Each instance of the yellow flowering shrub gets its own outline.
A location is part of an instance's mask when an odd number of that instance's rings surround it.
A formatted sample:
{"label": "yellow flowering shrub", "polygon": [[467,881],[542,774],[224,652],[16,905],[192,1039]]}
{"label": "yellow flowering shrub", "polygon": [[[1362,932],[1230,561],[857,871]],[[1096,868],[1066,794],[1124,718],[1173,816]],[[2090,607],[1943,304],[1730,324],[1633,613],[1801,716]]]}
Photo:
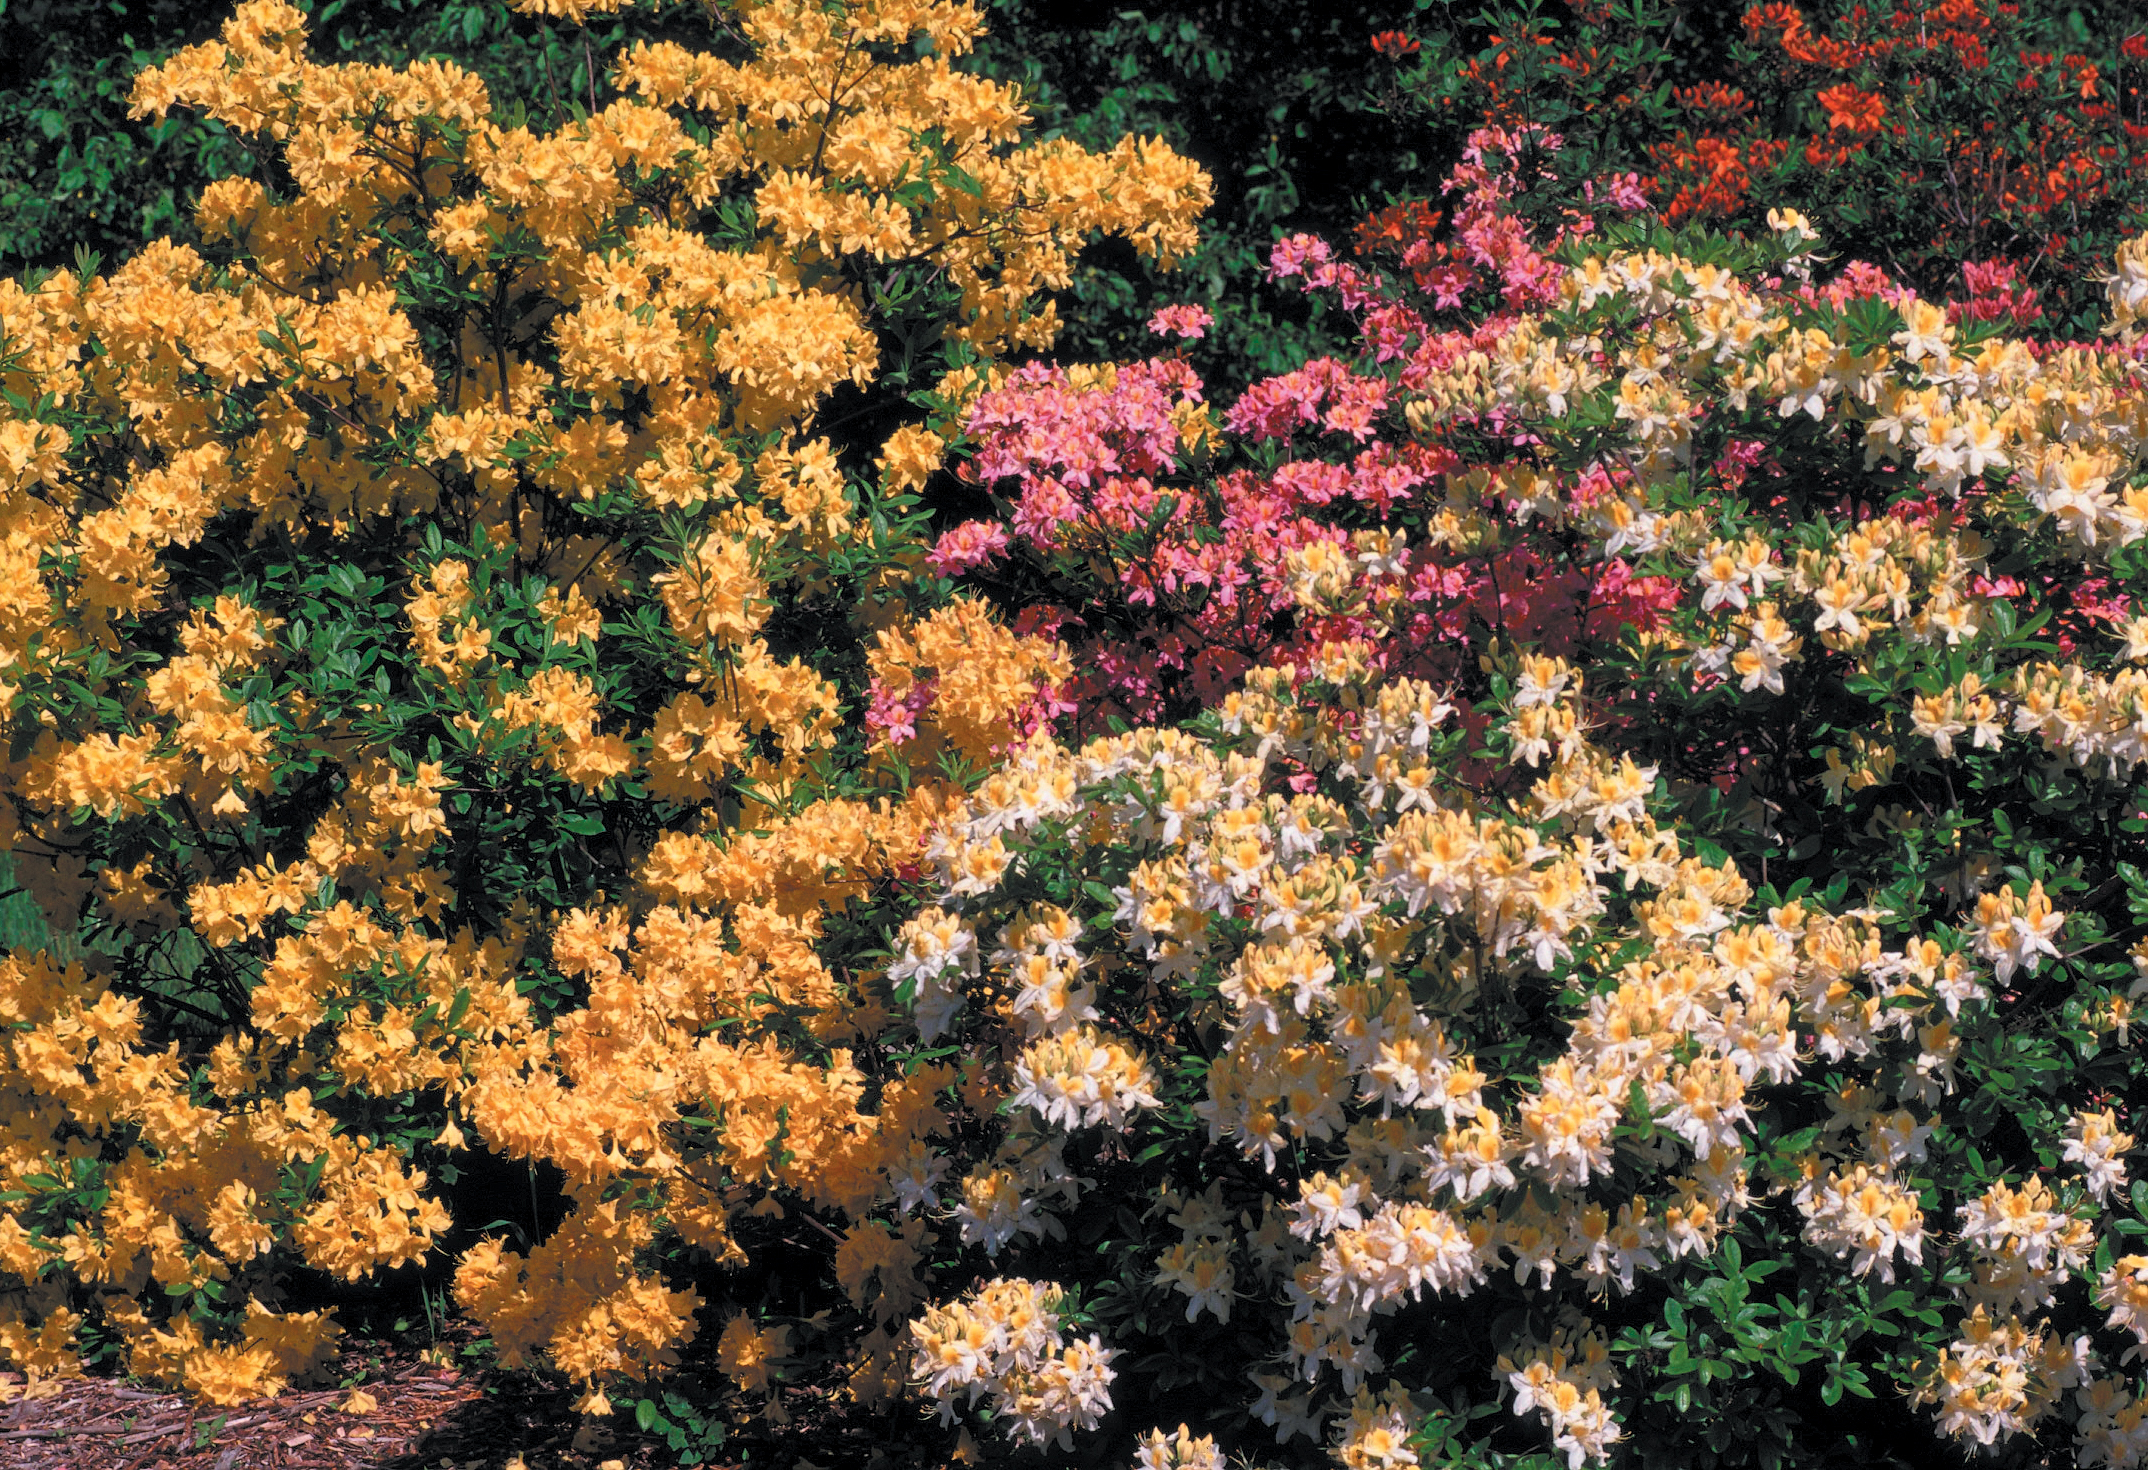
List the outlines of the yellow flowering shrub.
{"label": "yellow flowering shrub", "polygon": [[[193,110],[248,140],[262,166],[203,195],[200,248],[160,241],[106,273],[0,281],[0,681],[10,740],[0,770],[0,842],[49,921],[54,947],[0,960],[0,1363],[38,1378],[73,1372],[86,1351],[227,1405],[304,1378],[326,1361],[339,1329],[292,1292],[298,1268],[352,1282],[438,1258],[469,1149],[485,1149],[561,1181],[541,1239],[479,1244],[457,1267],[453,1289],[513,1363],[549,1364],[588,1391],[656,1372],[697,1332],[702,1295],[661,1264],[692,1258],[710,1281],[745,1260],[734,1223],[778,1191],[830,1212],[864,1212],[898,1160],[943,1125],[925,1080],[868,1086],[852,1055],[886,1024],[884,996],[821,958],[829,924],[856,924],[953,797],[946,779],[867,762],[861,673],[940,687],[935,729],[973,762],[1020,736],[1047,707],[1060,656],[966,603],[938,612],[914,576],[915,492],[952,432],[934,379],[1052,339],[1049,291],[1100,231],[1167,262],[1191,246],[1208,181],[1162,144],[1131,139],[1106,153],[1026,140],[1019,94],[961,70],[981,10],[945,0],[745,0],[724,56],[648,38],[620,53],[590,106],[543,122],[452,64],[336,65],[309,58],[305,14],[278,0],[247,0],[220,33],[137,78],[137,114]],[[908,1235],[856,1233],[841,1287],[892,1323],[911,1307]],[[721,1347],[741,1386],[758,1392],[783,1345],[778,1330]],[[526,5],[569,20],[617,5]]]}

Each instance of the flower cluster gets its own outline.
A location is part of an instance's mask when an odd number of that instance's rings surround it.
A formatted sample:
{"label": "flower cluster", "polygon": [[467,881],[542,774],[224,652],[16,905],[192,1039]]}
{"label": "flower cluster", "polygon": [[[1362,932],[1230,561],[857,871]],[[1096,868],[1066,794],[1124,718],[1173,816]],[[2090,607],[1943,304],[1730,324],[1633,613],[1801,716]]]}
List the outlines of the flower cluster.
{"label": "flower cluster", "polygon": [[[1094,1335],[1070,1340],[1061,1331],[1062,1320],[1055,1293],[1033,1281],[996,1278],[959,1302],[932,1309],[909,1326],[914,1349],[912,1375],[937,1402],[942,1416],[951,1419],[958,1393],[969,1405],[985,1399],[1013,1438],[1071,1448],[1075,1429],[1091,1429],[1111,1407],[1110,1385],[1117,1375],[1109,1364],[1117,1354]],[[1199,1465],[1202,1458],[1193,1446],[1157,1444],[1146,1452],[1161,1465]]]}

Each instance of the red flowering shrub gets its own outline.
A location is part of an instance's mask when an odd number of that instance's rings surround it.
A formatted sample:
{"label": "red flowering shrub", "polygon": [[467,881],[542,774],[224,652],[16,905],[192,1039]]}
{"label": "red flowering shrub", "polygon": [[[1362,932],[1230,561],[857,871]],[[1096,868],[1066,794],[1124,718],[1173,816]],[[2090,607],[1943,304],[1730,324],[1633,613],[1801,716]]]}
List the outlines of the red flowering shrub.
{"label": "red flowering shrub", "polygon": [[1796,206],[1814,219],[1833,251],[1880,262],[1930,296],[1961,292],[1963,262],[2008,263],[2051,313],[2041,318],[2005,307],[2013,322],[2076,336],[2093,328],[2100,263],[2144,221],[2143,175],[2148,163],[2148,38],[2141,27],[2076,25],[2067,7],[1982,0],[1887,0],[1881,4],[1753,4],[1721,29],[1666,2],[1622,8],[1574,0],[1541,9],[1494,5],[1470,28],[1433,33],[1414,77],[1418,95],[1439,118],[1474,115],[1509,126],[1527,120],[1573,136],[1566,162],[1572,180],[1632,169],[1667,223],[1706,220],[1752,229],[1771,207]]}

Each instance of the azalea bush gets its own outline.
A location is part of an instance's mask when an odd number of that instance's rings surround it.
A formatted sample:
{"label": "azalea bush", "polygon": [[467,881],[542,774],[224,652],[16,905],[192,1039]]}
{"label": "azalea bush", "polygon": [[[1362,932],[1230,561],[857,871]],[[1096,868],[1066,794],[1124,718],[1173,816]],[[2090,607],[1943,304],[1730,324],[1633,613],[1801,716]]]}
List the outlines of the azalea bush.
{"label": "azalea bush", "polygon": [[1956,297],[1961,308],[2043,334],[2078,335],[2095,331],[2100,272],[2120,242],[2144,226],[2140,187],[2148,123],[2148,31],[2113,12],[2027,0],[1886,0],[1886,4],[1766,3],[1719,8],[1576,2],[1492,4],[1469,18],[1443,11],[1392,37],[1403,116],[1440,132],[1458,123],[1536,124],[1572,138],[1566,186],[1631,171],[1667,222],[1708,221],[1757,228],[1769,208],[1798,207],[1814,220],[1834,251],[1876,262],[1930,295]]}
{"label": "azalea bush", "polygon": [[[1380,276],[1302,240],[1278,249],[1277,269],[1355,298],[1364,354],[1262,384],[1213,415],[1180,362],[1015,372],[970,410],[977,479],[1003,484],[1002,516],[944,531],[933,556],[944,570],[1081,592],[1042,617],[1099,628],[1079,662],[1096,734],[1031,738],[933,836],[938,901],[904,926],[890,973],[924,1044],[1003,1060],[995,1151],[927,1147],[886,1228],[938,1221],[974,1252],[973,1283],[912,1319],[911,1379],[985,1453],[1113,1441],[1145,1465],[1336,1458],[1348,1466],[1523,1463],[1920,1464],[1990,1449],[2009,1463],[2135,1464],[2148,1449],[2138,1361],[2148,1340],[2148,1195],[2129,1172],[2144,1094],[2132,1015],[2148,984],[2136,662],[2144,657],[2137,319],[2148,301],[2148,241],[2128,242],[2113,265],[2104,341],[2031,343],[1859,265],[1827,279],[1810,224],[1780,213],[1760,240],[1666,234],[1646,220],[1577,229],[1514,279],[1483,267],[1469,289],[1512,296],[1454,328],[1452,277]],[[1125,726],[1184,697],[1190,720]]]}
{"label": "azalea bush", "polygon": [[[988,0],[985,31],[963,65],[974,74],[1020,87],[1033,132],[1106,152],[1123,136],[1161,137],[1212,175],[1214,197],[1197,244],[1168,272],[1118,240],[1096,240],[1080,252],[1059,301],[1062,349],[1089,359],[1140,352],[1143,322],[1158,302],[1196,295],[1217,311],[1220,328],[1198,347],[1205,374],[1235,386],[1331,345],[1331,325],[1288,290],[1263,286],[1259,269],[1278,229],[1343,234],[1367,205],[1421,186],[1421,173],[1449,142],[1395,127],[1379,106],[1393,68],[1367,45],[1368,34],[1412,20],[1412,0],[1340,8],[1312,0],[1244,7],[1218,0],[1090,9],[1024,0]],[[254,167],[250,152],[215,120],[182,109],[158,118],[128,116],[132,76],[183,46],[214,36],[222,11],[172,0],[138,0],[115,12],[105,0],[10,0],[14,35],[0,58],[0,271],[72,266],[83,249],[116,263],[156,237],[197,244],[192,207],[210,182]],[[556,127],[589,101],[622,46],[666,40],[739,61],[744,41],[723,5],[675,4],[584,16],[516,15],[503,0],[336,0],[309,7],[311,48],[320,60],[401,65],[420,57],[453,63],[483,78],[494,98],[514,98],[533,127]]]}
{"label": "azalea bush", "polygon": [[[653,1373],[698,1331],[696,1281],[758,1312],[765,1287],[729,1222],[788,1189],[829,1210],[862,1210],[919,1123],[918,1082],[866,1077],[852,1057],[878,1027],[867,979],[823,963],[815,943],[872,912],[962,778],[960,765],[896,786],[845,719],[868,665],[956,664],[936,713],[953,761],[976,762],[1041,719],[1062,655],[916,582],[915,489],[938,461],[934,384],[1054,332],[1046,291],[1099,231],[1166,259],[1188,248],[1206,177],[1162,145],[1128,138],[1108,154],[1024,140],[1017,94],[958,69],[980,22],[964,5],[742,6],[740,60],[654,43],[615,54],[595,111],[542,131],[456,66],[316,63],[299,10],[253,0],[208,41],[136,79],[138,111],[199,110],[256,150],[257,173],[206,190],[200,250],[164,241],[95,278],[60,272],[0,284],[0,454],[9,587],[0,650],[10,730],[0,839],[54,939],[0,961],[0,1357],[36,1378],[102,1358],[228,1404],[314,1373],[334,1349],[333,1287],[437,1260],[464,1208],[455,1293],[510,1363],[555,1367],[605,1409],[604,1386]],[[500,1167],[549,1170],[551,1205],[499,1235]],[[495,1182],[458,1201],[457,1178],[479,1157]]]}
{"label": "azalea bush", "polygon": [[1406,564],[1409,617],[1394,627],[1382,653],[1391,668],[1446,678],[1473,656],[1458,638],[1474,622],[1562,654],[1572,633],[1647,624],[1673,584],[1637,574],[1617,553],[1595,567],[1556,562],[1533,537],[1505,545],[1452,514],[1426,511],[1450,480],[1487,461],[1485,443],[1391,432],[1410,395],[1455,361],[1492,343],[1523,309],[1556,303],[1564,273],[1554,253],[1643,205],[1623,181],[1545,229],[1515,208],[1529,184],[1552,173],[1538,155],[1559,141],[1537,129],[1476,131],[1444,187],[1457,232],[1436,236],[1423,202],[1383,211],[1371,232],[1399,268],[1390,274],[1344,259],[1317,237],[1292,237],[1274,250],[1270,271],[1276,285],[1333,302],[1360,330],[1355,357],[1324,356],[1255,383],[1226,408],[1211,404],[1183,349],[1211,326],[1203,308],[1167,307],[1150,325],[1178,349],[1147,361],[1097,367],[1030,364],[999,377],[969,408],[960,474],[991,494],[999,517],[954,524],[936,540],[930,566],[1018,611],[1017,625],[1068,643],[1076,657],[1068,693],[1084,730],[1114,716],[1183,718],[1215,703],[1260,662],[1308,657],[1321,638],[1364,630],[1363,609],[1308,619],[1308,587],[1345,591],[1337,576],[1364,556]]}

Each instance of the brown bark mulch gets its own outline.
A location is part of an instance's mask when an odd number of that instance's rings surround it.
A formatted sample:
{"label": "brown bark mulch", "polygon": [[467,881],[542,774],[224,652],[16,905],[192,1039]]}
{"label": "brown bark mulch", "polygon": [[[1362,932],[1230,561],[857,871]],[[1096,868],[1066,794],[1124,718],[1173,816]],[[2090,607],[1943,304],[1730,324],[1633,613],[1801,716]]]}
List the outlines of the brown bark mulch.
{"label": "brown bark mulch", "polygon": [[[44,1386],[35,1397],[22,1393],[19,1375],[0,1376],[0,1470],[651,1470],[663,1462],[630,1431],[615,1444],[613,1432],[572,1412],[573,1395],[526,1377],[455,1366],[450,1353],[425,1354],[367,1341],[340,1360],[337,1387],[290,1390],[276,1399],[218,1411],[182,1395],[137,1387],[119,1378],[88,1376]],[[356,1388],[373,1397],[376,1407],[361,1413],[342,1412]]]}

